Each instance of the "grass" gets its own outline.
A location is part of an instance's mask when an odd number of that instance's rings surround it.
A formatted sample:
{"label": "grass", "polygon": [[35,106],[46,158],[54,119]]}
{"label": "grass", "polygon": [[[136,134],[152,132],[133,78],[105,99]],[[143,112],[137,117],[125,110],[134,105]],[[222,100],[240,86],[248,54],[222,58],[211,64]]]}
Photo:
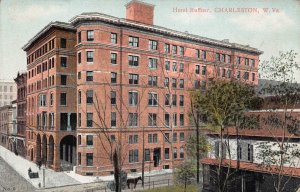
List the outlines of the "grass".
{"label": "grass", "polygon": [[[184,192],[185,190],[184,191],[184,186],[167,186],[169,187],[165,187],[150,189],[142,191],[144,192]],[[186,189],[186,192],[198,192],[197,186],[193,185],[188,185]]]}

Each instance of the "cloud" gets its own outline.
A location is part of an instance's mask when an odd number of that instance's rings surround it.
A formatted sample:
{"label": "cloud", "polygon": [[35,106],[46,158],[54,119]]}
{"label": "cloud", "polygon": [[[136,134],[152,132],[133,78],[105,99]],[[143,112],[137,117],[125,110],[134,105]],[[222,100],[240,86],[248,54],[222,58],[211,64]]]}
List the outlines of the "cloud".
{"label": "cloud", "polygon": [[61,6],[53,4],[54,5],[44,5],[34,4],[26,6],[20,6],[16,4],[8,8],[8,15],[10,19],[16,22],[22,22],[20,23],[28,22],[32,22],[38,19],[45,18],[52,16],[64,10],[63,9]]}
{"label": "cloud", "polygon": [[212,22],[210,21],[216,17],[210,12],[189,12],[191,11],[185,12],[174,12],[174,11],[168,15],[171,19],[177,23],[188,24],[192,25],[196,23],[203,23]]}
{"label": "cloud", "polygon": [[237,25],[238,28],[250,31],[257,31],[261,32],[265,31],[270,32],[270,31],[275,32],[284,32],[295,26],[295,21],[288,16],[284,11],[282,11],[278,13],[261,13],[264,11],[262,10],[257,14],[246,14],[231,18],[229,21],[230,22],[236,25]]}

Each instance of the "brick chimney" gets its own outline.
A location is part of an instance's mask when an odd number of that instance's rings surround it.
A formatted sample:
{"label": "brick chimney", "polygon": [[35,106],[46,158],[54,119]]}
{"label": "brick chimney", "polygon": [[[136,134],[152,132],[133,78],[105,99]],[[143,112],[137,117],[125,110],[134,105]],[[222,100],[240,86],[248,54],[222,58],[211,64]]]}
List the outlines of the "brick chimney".
{"label": "brick chimney", "polygon": [[126,19],[142,23],[150,25],[153,25],[154,11],[154,5],[150,4],[137,0],[133,0],[124,6],[126,6]]}

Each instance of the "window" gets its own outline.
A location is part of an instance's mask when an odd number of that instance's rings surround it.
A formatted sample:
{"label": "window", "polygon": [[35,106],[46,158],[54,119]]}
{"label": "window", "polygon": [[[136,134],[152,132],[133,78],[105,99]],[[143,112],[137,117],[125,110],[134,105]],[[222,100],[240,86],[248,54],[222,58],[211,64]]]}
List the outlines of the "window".
{"label": "window", "polygon": [[247,152],[247,160],[252,162],[253,160],[253,145],[249,144],[248,143]]}
{"label": "window", "polygon": [[241,64],[241,57],[237,57],[237,64]]}
{"label": "window", "polygon": [[157,76],[148,76],[148,85],[151,86],[157,86]]}
{"label": "window", "polygon": [[78,35],[78,43],[81,43],[81,32],[78,32],[77,37]]}
{"label": "window", "polygon": [[180,141],[184,141],[185,138],[184,133],[185,132],[180,132]]}
{"label": "window", "polygon": [[129,150],[129,163],[139,162],[138,161],[138,150],[137,149],[135,150]]}
{"label": "window", "polygon": [[177,113],[173,113],[173,125],[176,126],[177,126]]}
{"label": "window", "polygon": [[129,36],[129,46],[135,47],[139,47],[139,38],[137,37]]}
{"label": "window", "polygon": [[128,55],[129,66],[139,66],[139,57],[138,56]]}
{"label": "window", "polygon": [[170,142],[170,134],[169,133],[165,133],[164,136],[164,142]]}
{"label": "window", "polygon": [[201,83],[201,89],[204,90],[206,89],[206,81],[202,80]]}
{"label": "window", "polygon": [[253,59],[251,59],[251,66],[254,67],[255,67],[255,60]]}
{"label": "window", "polygon": [[184,114],[180,114],[180,126],[184,126]]}
{"label": "window", "polygon": [[87,135],[86,138],[86,142],[87,146],[93,146],[93,135]]}
{"label": "window", "polygon": [[116,127],[116,112],[111,112],[111,127]]}
{"label": "window", "polygon": [[81,135],[78,135],[78,145],[81,145]]}
{"label": "window", "polygon": [[157,143],[158,141],[158,135],[156,134],[148,134],[148,143]]}
{"label": "window", "polygon": [[78,113],[78,126],[81,127],[81,113]]}
{"label": "window", "polygon": [[61,93],[60,96],[60,105],[66,105],[67,104],[66,99],[66,93]]}
{"label": "window", "polygon": [[178,46],[174,45],[172,47],[172,52],[173,54],[177,54],[177,47]]}
{"label": "window", "polygon": [[165,52],[166,53],[170,53],[170,44],[165,44],[164,48]]}
{"label": "window", "polygon": [[255,73],[252,73],[252,81],[255,81]]}
{"label": "window", "polygon": [[203,50],[202,53],[202,59],[205,60],[206,60],[206,51]]}
{"label": "window", "polygon": [[241,72],[239,70],[237,73],[237,78],[240,79],[240,76]]}
{"label": "window", "polygon": [[87,113],[87,124],[86,122],[87,126],[88,127],[93,127],[93,113]]}
{"label": "window", "polygon": [[115,142],[116,140],[116,139],[115,135],[110,135],[110,140],[111,142]]}
{"label": "window", "polygon": [[164,156],[166,160],[170,159],[170,153],[169,148],[165,148],[164,151]]}
{"label": "window", "polygon": [[88,30],[87,33],[87,41],[93,41],[94,39],[94,31],[90,30]]}
{"label": "window", "polygon": [[86,153],[86,165],[89,166],[93,166],[93,153]]}
{"label": "window", "polygon": [[93,81],[93,71],[87,71],[86,74],[86,81]]}
{"label": "window", "polygon": [[81,104],[81,91],[78,91],[78,104]]}
{"label": "window", "polygon": [[150,161],[150,149],[145,149],[145,153],[144,151],[145,156],[144,160],[146,161]]}
{"label": "window", "polygon": [[206,66],[202,66],[202,75],[206,75]]}
{"label": "window", "polygon": [[164,85],[165,87],[169,87],[169,78],[167,77],[165,77],[164,81]]}
{"label": "window", "polygon": [[180,47],[180,56],[184,56],[184,47],[180,46],[179,49]]}
{"label": "window", "polygon": [[228,69],[227,72],[227,78],[230,78],[231,76],[231,70]]}
{"label": "window", "polygon": [[115,33],[111,33],[111,43],[117,44],[115,43],[117,43],[117,34]]}
{"label": "window", "polygon": [[165,97],[165,104],[166,106],[170,105],[170,94],[166,94]]}
{"label": "window", "polygon": [[184,72],[184,63],[180,63],[180,67],[179,72]]}
{"label": "window", "polygon": [[157,48],[158,42],[154,40],[149,40],[149,49],[153,50],[157,50]]}
{"label": "window", "polygon": [[170,69],[170,61],[165,61],[165,70],[169,71]]}
{"label": "window", "polygon": [[172,78],[172,88],[176,88],[177,86],[177,80],[174,78]]}
{"label": "window", "polygon": [[184,95],[180,95],[179,100],[180,98],[179,103],[179,105],[182,106],[184,106]]}
{"label": "window", "polygon": [[172,105],[175,106],[176,106],[177,102],[177,96],[178,95],[174,94],[172,96]]}
{"label": "window", "polygon": [[78,165],[81,165],[81,152],[78,152]]}
{"label": "window", "polygon": [[134,144],[138,143],[138,135],[129,135],[129,139],[128,143],[130,144]]}
{"label": "window", "polygon": [[177,142],[177,133],[173,133],[173,142]]}
{"label": "window", "polygon": [[226,69],[222,69],[222,77],[225,77],[226,73]]}
{"label": "window", "polygon": [[177,63],[175,62],[173,62],[172,69],[173,72],[177,72]]}
{"label": "window", "polygon": [[196,58],[198,58],[199,60],[200,56],[200,50],[198,48],[196,51]]}
{"label": "window", "polygon": [[61,47],[60,45],[61,48],[66,48],[66,43],[67,43],[65,38],[61,38],[60,41],[61,39],[60,43]]}
{"label": "window", "polygon": [[61,85],[66,85],[67,83],[67,75],[61,75]]}
{"label": "window", "polygon": [[245,58],[245,65],[248,66],[249,66],[249,59],[247,58]]}
{"label": "window", "polygon": [[50,93],[50,106],[54,105],[53,104],[54,97],[53,99],[53,93]]}
{"label": "window", "polygon": [[156,126],[157,124],[156,120],[157,116],[157,114],[153,113],[149,113],[148,116],[148,126]]}
{"label": "window", "polygon": [[81,52],[80,52],[77,54],[78,56],[77,60],[78,58],[78,64],[82,63],[81,62]]}
{"label": "window", "polygon": [[111,64],[117,64],[117,53],[111,53]]}
{"label": "window", "polygon": [[180,147],[180,158],[183,159],[184,157],[184,147]]}
{"label": "window", "polygon": [[60,57],[61,65],[61,67],[67,67],[67,57]]}
{"label": "window", "polygon": [[177,159],[177,148],[175,148],[177,147],[173,148],[173,159]]}
{"label": "window", "polygon": [[157,106],[158,102],[158,97],[156,93],[149,93],[148,96],[148,105],[151,106]]}
{"label": "window", "polygon": [[87,51],[87,62],[93,62],[94,52],[92,51]]}
{"label": "window", "polygon": [[130,91],[129,94],[128,99],[129,97],[129,105],[131,105],[136,106],[138,102],[138,92]]}
{"label": "window", "polygon": [[129,113],[129,121],[128,119],[129,123],[129,126],[138,126],[138,122],[137,124],[138,120],[138,114],[136,113]]}
{"label": "window", "polygon": [[244,72],[244,80],[249,80],[249,72]]}
{"label": "window", "polygon": [[240,144],[238,147],[238,151],[237,156],[238,154],[238,159],[241,160],[242,158],[242,148]]}
{"label": "window", "polygon": [[184,79],[180,79],[179,87],[182,88],[184,88]]}
{"label": "window", "polygon": [[216,61],[220,61],[220,54],[218,53],[216,53]]}
{"label": "window", "polygon": [[111,99],[110,97],[111,101],[111,104],[114,105],[116,104],[116,92],[115,91],[111,91]]}
{"label": "window", "polygon": [[117,83],[117,73],[113,72],[111,72],[111,83]]}
{"label": "window", "polygon": [[196,74],[200,74],[200,67],[201,66],[197,65],[195,67],[195,72]]}
{"label": "window", "polygon": [[[39,106],[46,106],[46,102],[47,104],[46,99],[46,95],[44,94],[40,95],[39,96]],[[7,95],[6,94],[4,98],[7,99]]]}
{"label": "window", "polygon": [[159,61],[155,58],[149,58],[149,68],[152,69],[157,69],[157,61]]}
{"label": "window", "polygon": [[129,84],[133,85],[137,85],[139,82],[139,75],[137,74],[129,74]]}
{"label": "window", "polygon": [[93,102],[93,90],[87,90],[86,95],[86,103],[88,104],[92,104]]}
{"label": "window", "polygon": [[221,54],[221,62],[225,62],[225,55],[223,54]]}
{"label": "window", "polygon": [[164,118],[165,122],[165,126],[169,127],[170,123],[170,115],[167,113],[166,112],[164,117],[166,118]]}
{"label": "window", "polygon": [[227,55],[227,63],[231,63],[231,56],[229,55]]}

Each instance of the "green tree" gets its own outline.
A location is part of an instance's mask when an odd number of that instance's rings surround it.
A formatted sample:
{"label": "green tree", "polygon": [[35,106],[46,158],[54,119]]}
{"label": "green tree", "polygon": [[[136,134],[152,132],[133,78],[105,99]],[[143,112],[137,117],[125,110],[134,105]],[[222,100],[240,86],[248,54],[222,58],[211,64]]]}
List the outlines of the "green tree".
{"label": "green tree", "polygon": [[249,109],[252,104],[253,99],[256,98],[255,94],[255,90],[253,86],[248,84],[232,80],[233,81],[216,81],[212,82],[207,91],[203,95],[198,97],[196,108],[200,111],[205,114],[206,118],[206,129],[210,129],[210,131],[214,132],[221,144],[218,148],[220,148],[220,154],[221,155],[217,154],[218,164],[213,172],[212,178],[217,189],[220,192],[226,191],[228,184],[234,180],[235,171],[232,171],[231,161],[224,167],[225,163],[224,159],[232,159],[232,154],[231,150],[229,146],[229,139],[228,128],[233,126],[240,127],[252,118],[245,118],[245,113],[247,109]]}
{"label": "green tree", "polygon": [[186,192],[187,188],[187,185],[189,185],[193,183],[193,179],[195,178],[196,168],[192,162],[190,161],[186,161],[184,162],[175,168],[174,174],[175,184],[180,185],[184,185],[184,192]]}
{"label": "green tree", "polygon": [[299,118],[294,113],[294,108],[299,107],[300,97],[300,86],[296,82],[294,77],[297,72],[299,73],[300,67],[296,61],[297,53],[292,50],[287,52],[280,52],[278,57],[273,57],[268,61],[264,61],[261,65],[261,76],[271,82],[262,88],[262,94],[269,95],[264,104],[267,109],[266,114],[262,119],[262,124],[272,139],[269,141],[261,142],[258,146],[259,153],[257,154],[257,158],[262,162],[259,166],[264,169],[268,170],[272,177],[273,181],[273,186],[276,192],[280,192],[284,191],[293,175],[293,172],[291,168],[299,166],[300,156],[300,152],[299,145],[291,140],[291,136],[299,134],[300,122]]}

